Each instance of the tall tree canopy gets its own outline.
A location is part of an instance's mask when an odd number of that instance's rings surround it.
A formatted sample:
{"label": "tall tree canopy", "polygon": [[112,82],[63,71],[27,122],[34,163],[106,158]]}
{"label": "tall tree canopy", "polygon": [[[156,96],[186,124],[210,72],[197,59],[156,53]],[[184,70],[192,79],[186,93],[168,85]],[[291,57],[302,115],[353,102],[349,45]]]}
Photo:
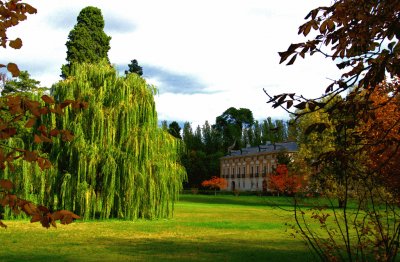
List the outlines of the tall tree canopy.
{"label": "tall tree canopy", "polygon": [[170,123],[168,127],[168,132],[172,135],[177,138],[182,139],[182,137],[180,133],[181,129],[181,127],[179,125],[176,121],[174,121]]}
{"label": "tall tree canopy", "polygon": [[105,62],[98,64],[73,64],[72,69],[73,79],[62,81],[52,87],[52,93],[56,98],[67,99],[79,98],[88,102],[88,109],[78,113],[72,109],[67,111],[56,125],[68,127],[75,134],[75,139],[68,147],[62,148],[63,142],[54,143],[50,154],[57,164],[58,173],[54,175],[51,189],[58,197],[57,203],[79,213],[85,218],[93,218],[98,215],[102,218],[114,217],[127,219],[167,217],[172,215],[174,202],[178,195],[186,176],[184,169],[179,164],[180,141],[158,127],[154,98],[154,88],[149,86],[144,79],[135,74],[131,74],[126,77],[119,77],[115,69]]}
{"label": "tall tree canopy", "polygon": [[97,63],[104,59],[108,61],[108,52],[110,48],[110,43],[111,37],[104,32],[105,23],[100,8],[89,6],[81,10],[77,18],[77,23],[68,35],[68,41],[66,42],[67,50],[67,64],[63,65],[61,69],[63,79],[70,75],[71,68],[72,63]]}
{"label": "tall tree canopy", "polygon": [[234,148],[239,148],[242,146],[240,142],[242,134],[243,128],[248,128],[252,126],[254,122],[253,114],[250,109],[244,108],[237,109],[232,107],[224,111],[222,115],[218,116],[216,119],[215,128],[223,134],[224,139],[224,143],[225,149],[233,145]]}

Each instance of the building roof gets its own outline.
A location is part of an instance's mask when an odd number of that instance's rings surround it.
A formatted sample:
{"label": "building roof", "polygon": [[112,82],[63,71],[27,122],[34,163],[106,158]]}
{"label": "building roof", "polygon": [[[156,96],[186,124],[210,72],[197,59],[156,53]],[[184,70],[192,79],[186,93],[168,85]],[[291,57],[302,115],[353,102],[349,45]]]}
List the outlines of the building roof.
{"label": "building roof", "polygon": [[278,153],[282,151],[291,152],[297,152],[298,150],[298,146],[296,142],[281,142],[283,143],[279,143],[271,144],[271,143],[254,147],[249,147],[243,148],[239,150],[231,150],[229,154],[221,158],[227,158],[239,156],[253,155],[269,153]]}

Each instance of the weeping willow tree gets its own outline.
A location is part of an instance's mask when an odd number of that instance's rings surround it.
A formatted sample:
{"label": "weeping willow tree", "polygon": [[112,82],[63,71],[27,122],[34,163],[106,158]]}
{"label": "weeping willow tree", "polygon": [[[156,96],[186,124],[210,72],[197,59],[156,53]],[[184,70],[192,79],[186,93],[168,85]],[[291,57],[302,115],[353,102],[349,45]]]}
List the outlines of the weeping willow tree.
{"label": "weeping willow tree", "polygon": [[[72,142],[64,142],[60,139],[49,145],[39,145],[40,149],[54,164],[53,169],[43,172],[36,165],[21,161],[16,164],[16,172],[11,173],[8,169],[1,171],[4,178],[12,178],[21,197],[46,205],[54,209],[67,209],[79,214],[86,219],[99,218],[105,219],[110,217],[128,219],[170,217],[173,213],[173,206],[186,175],[185,171],[179,164],[179,155],[182,148],[180,141],[158,127],[154,99],[155,89],[147,85],[144,79],[135,74],[129,74],[125,77],[119,77],[113,68],[106,63],[98,65],[77,65],[73,67],[73,76],[52,86],[52,95],[59,101],[75,99],[87,102],[89,106],[85,110],[69,107],[62,116],[52,115],[42,121],[73,131],[75,137]],[[31,149],[37,147],[28,136],[22,136],[9,141],[10,146]]]}
{"label": "weeping willow tree", "polygon": [[146,84],[145,80],[136,74],[129,74],[125,77],[118,76],[116,70],[104,63],[99,65],[84,64],[73,66],[71,77],[52,86],[52,95],[59,101],[71,99],[86,101],[89,105],[87,109],[68,108],[62,117],[52,117],[51,121],[58,126],[70,130],[75,136],[73,141],[66,144],[60,140],[53,143],[50,153],[50,158],[56,166],[56,173],[51,191],[54,198],[49,204],[78,213],[86,219],[97,218],[103,219],[111,217],[129,219],[170,217],[173,213],[173,206],[187,174],[178,162],[181,146],[180,141],[158,127],[158,123],[154,99],[155,89]]}

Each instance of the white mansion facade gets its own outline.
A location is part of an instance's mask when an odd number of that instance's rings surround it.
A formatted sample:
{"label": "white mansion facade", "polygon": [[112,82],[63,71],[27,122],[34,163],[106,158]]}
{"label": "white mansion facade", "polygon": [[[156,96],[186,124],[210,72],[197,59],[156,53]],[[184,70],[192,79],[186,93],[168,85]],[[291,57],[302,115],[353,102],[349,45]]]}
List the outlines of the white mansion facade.
{"label": "white mansion facade", "polygon": [[220,158],[220,177],[221,177],[227,180],[228,184],[226,191],[269,191],[268,186],[268,178],[267,174],[271,173],[273,169],[277,164],[276,158],[279,152],[283,152],[291,155],[298,152],[298,148],[296,142],[286,142],[284,143],[279,143],[263,145],[256,147],[249,147],[238,150],[232,150],[229,155]]}

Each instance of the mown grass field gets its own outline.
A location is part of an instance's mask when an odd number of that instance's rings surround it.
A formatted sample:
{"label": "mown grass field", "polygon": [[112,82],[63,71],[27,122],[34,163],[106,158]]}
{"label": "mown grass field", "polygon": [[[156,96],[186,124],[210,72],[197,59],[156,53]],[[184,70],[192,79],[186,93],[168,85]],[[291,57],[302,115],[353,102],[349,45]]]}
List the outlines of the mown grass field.
{"label": "mown grass field", "polygon": [[135,221],[100,221],[78,222],[65,226],[59,225],[57,229],[44,229],[37,223],[32,224],[27,221],[5,221],[9,228],[0,230],[0,261],[282,261],[312,261],[313,257],[300,239],[291,237],[284,223],[294,220],[291,212],[286,211],[269,204],[278,204],[282,207],[290,205],[285,198],[279,198],[248,196],[220,196],[182,195],[175,208],[175,218],[152,221],[139,220]]}

